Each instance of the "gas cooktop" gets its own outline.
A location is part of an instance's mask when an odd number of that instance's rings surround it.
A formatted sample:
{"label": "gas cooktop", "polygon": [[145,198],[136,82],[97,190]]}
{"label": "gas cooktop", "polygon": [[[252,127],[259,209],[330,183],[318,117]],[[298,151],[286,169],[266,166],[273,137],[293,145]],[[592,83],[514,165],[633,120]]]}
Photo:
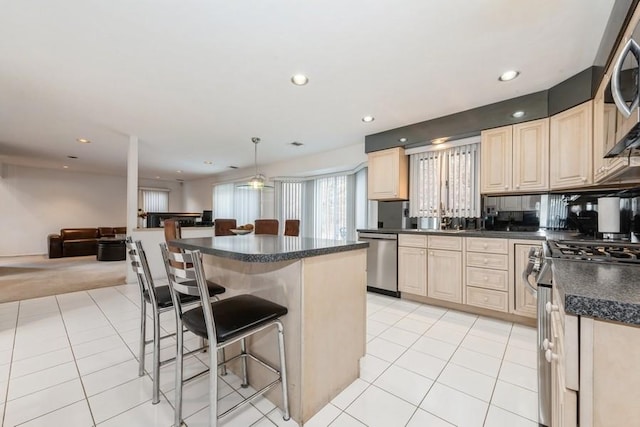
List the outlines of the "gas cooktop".
{"label": "gas cooktop", "polygon": [[558,241],[550,240],[547,243],[552,258],[584,260],[607,262],[640,263],[640,244],[632,243],[601,241],[578,241],[562,240]]}

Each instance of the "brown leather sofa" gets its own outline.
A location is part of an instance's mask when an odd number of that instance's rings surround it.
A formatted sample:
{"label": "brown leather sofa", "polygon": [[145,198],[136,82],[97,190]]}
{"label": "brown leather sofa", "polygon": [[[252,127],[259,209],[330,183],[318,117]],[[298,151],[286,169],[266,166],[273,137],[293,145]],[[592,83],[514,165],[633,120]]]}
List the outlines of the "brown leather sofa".
{"label": "brown leather sofa", "polygon": [[48,252],[49,258],[56,258],[78,256],[93,255],[97,255],[97,243],[99,238],[106,237],[113,237],[117,234],[126,234],[126,227],[99,227],[97,228],[69,228],[61,229],[59,234],[50,234],[48,237]]}

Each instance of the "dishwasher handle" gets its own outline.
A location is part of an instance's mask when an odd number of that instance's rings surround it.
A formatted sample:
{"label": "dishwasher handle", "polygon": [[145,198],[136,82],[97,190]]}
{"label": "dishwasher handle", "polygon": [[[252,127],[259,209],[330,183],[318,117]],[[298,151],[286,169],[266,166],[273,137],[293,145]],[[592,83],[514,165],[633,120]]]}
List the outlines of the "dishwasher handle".
{"label": "dishwasher handle", "polygon": [[385,240],[397,240],[397,234],[372,233],[359,233],[358,239],[364,239]]}

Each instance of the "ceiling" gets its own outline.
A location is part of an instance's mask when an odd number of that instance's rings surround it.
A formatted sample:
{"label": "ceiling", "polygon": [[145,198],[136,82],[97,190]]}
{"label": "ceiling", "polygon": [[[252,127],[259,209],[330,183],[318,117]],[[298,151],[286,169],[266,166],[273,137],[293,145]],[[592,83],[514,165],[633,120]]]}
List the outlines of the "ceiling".
{"label": "ceiling", "polygon": [[[233,0],[134,0],[5,0],[0,15],[0,161],[8,163],[119,175],[125,175],[129,136],[139,137],[139,177],[190,180],[226,171],[229,166],[252,167],[254,148],[250,137],[261,137],[258,156],[260,165],[362,143],[367,135],[549,88],[593,64],[614,0],[551,0],[529,1],[495,0],[401,0],[396,2],[363,0]],[[509,83],[496,80],[507,69],[518,69],[522,75]],[[289,79],[296,73],[305,73],[311,81],[305,86],[294,86]],[[376,117],[371,124],[360,120],[365,114]],[[90,144],[77,143],[76,138],[89,138]],[[289,144],[295,140],[305,144],[299,148]]]}

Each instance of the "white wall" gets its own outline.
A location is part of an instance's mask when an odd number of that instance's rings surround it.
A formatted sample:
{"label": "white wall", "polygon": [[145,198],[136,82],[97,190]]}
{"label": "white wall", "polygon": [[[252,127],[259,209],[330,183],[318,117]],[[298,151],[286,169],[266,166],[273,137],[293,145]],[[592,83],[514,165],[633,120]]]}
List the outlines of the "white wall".
{"label": "white wall", "polygon": [[[60,233],[60,228],[126,226],[126,177],[80,173],[67,170],[44,169],[5,164],[0,182],[0,247],[0,256],[9,256],[43,254],[48,253],[47,240],[48,234]],[[140,186],[170,188],[170,210],[183,211],[183,198],[182,185],[178,182],[146,180],[140,180]]]}

